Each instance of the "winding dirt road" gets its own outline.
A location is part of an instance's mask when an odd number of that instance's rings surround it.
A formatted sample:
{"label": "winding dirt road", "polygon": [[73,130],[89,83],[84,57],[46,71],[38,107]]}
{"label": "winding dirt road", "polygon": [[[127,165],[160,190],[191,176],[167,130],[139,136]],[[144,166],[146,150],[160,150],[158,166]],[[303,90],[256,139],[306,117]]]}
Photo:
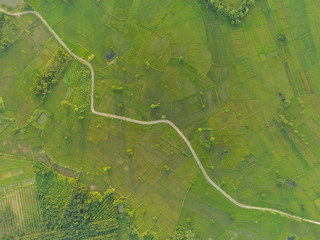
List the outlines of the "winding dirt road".
{"label": "winding dirt road", "polygon": [[35,11],[27,11],[16,13],[12,13],[0,8],[0,12],[4,13],[11,16],[20,16],[26,14],[33,14],[37,16],[43,23],[61,45],[76,59],[88,66],[91,72],[91,112],[96,115],[129,122],[137,124],[145,125],[168,124],[177,132],[187,145],[198,165],[207,181],[222,194],[231,202],[241,208],[255,210],[281,214],[279,215],[290,218],[298,221],[302,221],[314,224],[320,225],[320,222],[313,220],[297,216],[278,210],[270,208],[259,207],[247,205],[241,203],[236,200],[229,195],[223,190],[210,178],[189,141],[179,128],[172,122],[168,120],[146,121],[142,121],[121,116],[100,112],[96,111],[94,108],[94,83],[95,79],[94,74],[94,70],[92,66],[89,62],[74,54],[62,40],[39,13]]}

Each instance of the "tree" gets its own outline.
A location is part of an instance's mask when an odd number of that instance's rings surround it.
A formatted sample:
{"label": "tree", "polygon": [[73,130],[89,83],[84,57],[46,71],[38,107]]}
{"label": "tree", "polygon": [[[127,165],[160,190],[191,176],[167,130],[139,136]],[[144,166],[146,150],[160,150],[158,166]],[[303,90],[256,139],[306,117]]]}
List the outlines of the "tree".
{"label": "tree", "polygon": [[284,35],[286,34],[281,34],[278,36],[278,40],[284,42],[288,41],[287,40],[286,36]]}
{"label": "tree", "polygon": [[61,105],[67,108],[68,108],[72,107],[72,103],[71,103],[67,100],[62,100],[61,103]]}
{"label": "tree", "polygon": [[108,175],[111,171],[111,166],[107,166],[103,168],[103,171],[107,173]]}
{"label": "tree", "polygon": [[151,104],[150,107],[151,109],[155,109],[159,108],[159,104]]}
{"label": "tree", "polygon": [[125,151],[128,153],[129,157],[132,157],[133,155],[133,150],[130,148],[129,148]]}
{"label": "tree", "polygon": [[171,171],[170,170],[170,168],[166,163],[163,167],[163,171],[164,170],[167,172]]}

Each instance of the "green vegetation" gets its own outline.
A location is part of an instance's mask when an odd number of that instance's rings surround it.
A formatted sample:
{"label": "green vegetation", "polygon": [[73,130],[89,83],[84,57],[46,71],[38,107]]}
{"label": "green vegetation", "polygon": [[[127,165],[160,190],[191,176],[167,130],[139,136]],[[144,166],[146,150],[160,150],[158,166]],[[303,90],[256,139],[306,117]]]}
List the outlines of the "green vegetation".
{"label": "green vegetation", "polygon": [[[11,239],[16,235],[30,234],[41,231],[41,226],[40,221],[41,221],[39,204],[37,196],[37,192],[34,179],[34,173],[30,157],[26,151],[25,153],[25,157],[14,156],[13,154],[4,154],[3,145],[1,145],[0,164],[1,168],[0,169],[0,239]],[[4,130],[8,140],[5,147],[9,148],[10,135]],[[4,124],[0,121],[0,133]],[[20,147],[26,147],[22,139]],[[10,123],[6,127],[10,128]],[[14,143],[11,147],[15,148]],[[22,152],[18,151],[20,155]]]}
{"label": "green vegetation", "polygon": [[20,5],[20,9],[23,11],[29,11],[34,9],[27,3],[28,2],[22,1]]}
{"label": "green vegetation", "polygon": [[71,102],[65,99],[60,103],[63,105],[69,109],[69,108],[73,109],[74,115],[77,119],[84,119],[87,113],[90,109],[90,71],[82,64],[76,61],[74,61],[66,72],[62,80],[66,84],[69,86],[69,91],[72,92],[71,96],[66,96],[68,99],[71,98]]}
{"label": "green vegetation", "polygon": [[[225,0],[218,11],[230,17],[220,17],[205,6],[214,7],[214,2],[173,0],[165,1],[155,0],[88,1],[80,0],[76,2],[29,0],[29,4],[44,17],[57,33],[76,54],[91,62],[95,71],[95,110],[148,121],[165,118],[175,123],[191,142],[211,178],[225,191],[240,202],[251,205],[274,208],[319,221],[320,199],[317,183],[319,179],[319,116],[318,112],[319,92],[319,35],[316,3],[310,0],[292,1],[256,1],[254,7],[239,9],[247,1]],[[84,238],[137,239],[144,237],[163,239],[196,237],[202,239],[282,239],[293,236],[300,239],[316,239],[320,227],[263,212],[237,208],[206,182],[187,147],[174,130],[164,124],[149,127],[104,118],[90,114],[90,73],[86,66],[73,59],[68,63],[42,103],[30,91],[38,74],[50,65],[60,46],[35,16],[28,14],[19,18],[7,17],[2,27],[2,37],[11,43],[10,47],[0,55],[0,95],[4,99],[5,111],[0,114],[0,177],[1,215],[9,220],[0,222],[1,237],[21,236],[25,239],[65,239],[80,235]],[[51,171],[47,178],[37,173],[37,184],[31,163],[40,159],[59,173],[77,179],[72,180]],[[41,199],[36,198],[36,183],[43,195]],[[230,21],[241,21],[241,25],[231,27]],[[89,210],[80,212],[73,205]],[[48,184],[52,188],[45,188],[39,183]],[[17,202],[22,204],[15,214]],[[24,191],[26,183],[33,186]],[[39,211],[48,205],[49,211]],[[33,206],[26,206],[30,198]],[[243,13],[249,13],[242,22]],[[48,219],[52,219],[57,225],[52,225]]]}
{"label": "green vegetation", "polygon": [[0,49],[1,53],[6,51],[10,46],[11,43],[6,39],[1,39],[0,42]]}
{"label": "green vegetation", "polygon": [[47,98],[48,96],[51,92],[51,90],[56,84],[62,76],[65,70],[68,66],[71,60],[71,56],[63,49],[59,48],[47,64],[45,68],[41,70],[42,71],[38,74],[36,79],[32,87],[32,91],[34,95],[40,98],[41,102],[44,102]]}
{"label": "green vegetation", "polygon": [[9,48],[11,44],[8,39],[4,38],[3,37],[3,31],[2,33],[3,29],[2,30],[3,26],[8,19],[3,13],[0,13],[0,54],[3,53]]}
{"label": "green vegetation", "polygon": [[[59,175],[40,162],[36,162],[35,166],[36,176],[36,185],[39,196],[40,206],[42,213],[42,218],[43,226],[46,231],[69,229],[85,229],[88,224],[92,223],[96,220],[102,221],[106,220],[115,219],[116,215],[116,211],[113,202],[113,196],[107,193],[103,195],[96,192],[90,192],[86,186],[75,179],[69,179]],[[119,227],[113,223],[104,231],[115,231]],[[93,226],[99,226],[100,222],[98,225],[93,224],[88,229],[88,230],[96,228]]]}
{"label": "green vegetation", "polygon": [[176,240],[190,240],[197,239],[197,233],[193,230],[187,230],[183,227],[179,226],[179,228],[178,226],[174,233],[173,239]]}
{"label": "green vegetation", "polygon": [[245,17],[249,12],[250,8],[255,4],[255,0],[245,0],[241,1],[241,3],[239,7],[234,7],[229,4],[228,5],[229,0],[207,0],[209,5],[219,14],[225,16],[226,16],[231,20],[231,24],[239,24],[241,23],[241,19]]}
{"label": "green vegetation", "polygon": [[70,229],[62,231],[54,231],[38,233],[24,236],[20,239],[31,240],[53,240],[76,239],[117,239],[117,234],[115,230],[118,228],[118,223],[116,219],[108,220],[97,222],[87,224],[84,228],[78,230]]}
{"label": "green vegetation", "polygon": [[160,107],[159,104],[151,104],[150,107],[152,109],[156,109]]}
{"label": "green vegetation", "polygon": [[213,146],[215,142],[215,137],[213,137],[213,132],[211,128],[198,128],[198,135],[200,144],[206,148],[208,150],[210,150]]}
{"label": "green vegetation", "polygon": [[7,193],[5,197],[0,200],[0,217],[1,221],[0,224],[1,228],[0,233],[0,238],[5,239],[9,237],[11,232],[19,235],[30,234],[41,231],[40,221],[40,210],[38,204],[37,196],[37,192],[34,184],[30,185],[27,185],[13,189]]}
{"label": "green vegetation", "polygon": [[156,233],[153,231],[149,230],[147,231],[143,233],[142,232],[141,239],[146,240],[154,240],[158,239],[157,233]]}

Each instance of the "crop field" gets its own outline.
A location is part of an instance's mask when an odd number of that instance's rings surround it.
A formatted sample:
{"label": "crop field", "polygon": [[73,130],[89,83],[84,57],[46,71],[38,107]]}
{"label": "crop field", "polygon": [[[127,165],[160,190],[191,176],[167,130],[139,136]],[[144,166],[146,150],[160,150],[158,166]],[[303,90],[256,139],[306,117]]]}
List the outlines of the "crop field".
{"label": "crop field", "polygon": [[[214,151],[206,156],[207,166],[212,168],[211,172],[213,179],[221,183],[229,193],[233,191],[239,200],[258,206],[273,206],[306,216],[317,218],[319,211],[314,201],[309,194],[315,190],[312,186],[316,177],[317,161],[317,154],[315,137],[318,126],[312,123],[318,122],[317,102],[316,76],[312,77],[309,73],[316,63],[310,59],[317,59],[316,52],[316,44],[312,37],[312,23],[306,28],[294,21],[297,19],[289,17],[299,11],[299,16],[306,19],[312,1],[303,1],[306,3],[292,4],[285,2],[274,1],[268,5],[266,1],[257,1],[255,8],[248,16],[248,20],[243,22],[239,28],[231,31],[222,27],[218,30],[213,29],[210,31],[222,31],[226,37],[229,66],[234,67],[233,76],[229,78],[230,82],[229,92],[230,100],[216,115],[208,119],[207,125],[212,128],[215,136],[217,150],[220,146],[222,151]],[[284,33],[288,39],[285,43],[278,40],[278,35]],[[228,149],[228,154],[220,155]],[[296,26],[293,32],[290,26]],[[285,105],[287,99],[290,106]],[[306,129],[314,129],[312,133]],[[306,9],[303,14],[300,9]],[[297,42],[303,44],[297,47]]]}
{"label": "crop field", "polygon": [[1,227],[1,236],[8,232],[21,234],[22,233],[30,234],[41,231],[40,222],[40,212],[38,200],[35,185],[31,184],[32,185],[26,185],[6,193],[5,197],[1,199],[0,203],[1,215],[2,222],[0,223]]}
{"label": "crop field", "polygon": [[[232,24],[229,18],[218,14],[202,0],[100,0],[55,1],[27,0],[33,9],[39,12],[72,51],[92,64],[95,72],[94,105],[96,110],[145,121],[168,119],[175,123],[188,138],[212,180],[237,201],[248,205],[272,208],[320,222],[320,161],[319,66],[320,42],[318,2],[314,0],[258,0],[239,24]],[[94,115],[90,112],[91,78],[89,69],[66,53],[37,17],[29,14],[18,17],[6,17],[0,28],[2,35],[10,43],[0,54],[0,100],[3,99],[5,110],[0,106],[0,238],[12,234],[28,239],[64,239],[76,236],[85,239],[140,239],[185,239],[177,237],[177,230],[206,239],[318,239],[320,234],[319,226],[260,211],[239,208],[225,198],[206,181],[187,146],[176,132],[166,124],[144,126]],[[225,0],[228,5],[237,8],[243,1]],[[150,231],[154,237],[147,238]]]}
{"label": "crop field", "polygon": [[9,233],[22,234],[32,234],[41,231],[41,227],[40,223],[41,219],[37,191],[35,185],[35,176],[32,164],[32,159],[29,157],[23,157],[11,154],[2,153],[0,157],[0,167],[1,165],[0,175],[0,236],[4,236]]}
{"label": "crop field", "polygon": [[[148,128],[127,126],[112,120],[105,120],[98,117],[93,117],[90,122],[88,134],[79,135],[79,121],[69,122],[73,129],[68,130],[68,124],[60,124],[52,122],[52,130],[43,135],[47,144],[46,150],[51,153],[58,159],[64,159],[64,163],[75,169],[82,169],[86,171],[79,177],[89,185],[94,184],[100,189],[105,189],[108,183],[117,188],[117,193],[129,198],[132,205],[138,207],[134,212],[142,217],[135,218],[136,226],[140,226],[140,230],[145,231],[156,225],[168,232],[174,232],[175,224],[179,217],[178,213],[185,195],[193,178],[198,171],[195,166],[190,166],[191,155],[176,134],[166,126]],[[54,142],[72,142],[72,144],[57,146]],[[104,171],[104,167],[111,167],[110,173]],[[85,148],[76,147],[83,142],[85,143]],[[132,149],[133,154],[128,153],[127,149]],[[103,176],[102,181],[98,180],[98,176]],[[153,208],[154,204],[158,204],[158,208]],[[170,198],[170,204],[165,200]]]}

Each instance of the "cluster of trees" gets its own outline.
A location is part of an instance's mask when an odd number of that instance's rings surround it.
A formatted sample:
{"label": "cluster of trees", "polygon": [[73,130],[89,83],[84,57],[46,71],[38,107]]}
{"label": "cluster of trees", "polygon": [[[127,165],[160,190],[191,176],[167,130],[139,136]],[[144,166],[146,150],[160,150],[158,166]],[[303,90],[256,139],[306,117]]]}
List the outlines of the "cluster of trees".
{"label": "cluster of trees", "polygon": [[205,147],[208,150],[210,150],[213,146],[215,143],[215,137],[213,137],[213,134],[212,129],[208,128],[202,129],[203,128],[198,128],[199,140],[201,145]]}
{"label": "cluster of trees", "polygon": [[194,240],[198,239],[196,231],[188,229],[188,230],[181,226],[178,226],[175,231],[173,238],[175,240]]}
{"label": "cluster of trees", "polygon": [[146,230],[148,231],[143,232],[141,235],[140,239],[143,240],[155,240],[159,239],[158,236],[159,235],[155,232],[151,230]]}
{"label": "cluster of trees", "polygon": [[239,8],[235,9],[236,8],[229,6],[225,1],[227,0],[208,0],[208,3],[218,14],[226,16],[231,20],[231,24],[239,24],[241,23],[241,19],[245,17],[248,13],[250,9],[254,4],[256,0],[243,0]]}
{"label": "cluster of trees", "polygon": [[[136,239],[147,240],[159,240],[158,233],[151,230],[139,233],[133,222],[134,210],[130,210],[128,203],[125,199],[115,199],[113,196],[114,189],[110,188],[102,195],[96,192],[90,192],[87,187],[77,180],[61,176],[43,163],[38,161],[34,163],[36,175],[36,185],[39,198],[43,224],[43,228],[46,232],[25,236],[28,239],[79,239],[97,237],[103,237],[100,239],[117,239],[119,226],[117,218],[124,218],[128,221],[127,229],[130,236]],[[175,232],[173,239],[178,240],[191,240],[198,239],[197,232],[183,227],[178,227]],[[116,214],[116,208],[121,205],[125,207],[123,214]],[[187,220],[187,224],[191,222],[191,219]]]}
{"label": "cluster of trees", "polygon": [[36,185],[42,214],[43,228],[47,231],[69,229],[73,229],[78,230],[85,229],[87,225],[96,222],[96,215],[102,208],[104,213],[108,213],[99,218],[99,220],[106,220],[115,219],[116,210],[114,204],[106,204],[106,202],[113,202],[114,198],[108,193],[102,195],[99,193],[93,193],[83,184],[76,179],[64,177],[54,171],[41,162],[35,162],[36,180]]}
{"label": "cluster of trees", "polygon": [[47,64],[45,68],[41,70],[41,71],[37,76],[31,89],[34,95],[40,98],[41,102],[44,102],[47,98],[51,92],[51,90],[59,80],[58,80],[71,61],[71,57],[64,49],[60,48],[58,48],[54,55]]}
{"label": "cluster of trees", "polygon": [[[119,225],[117,219],[111,219],[109,220],[101,221],[88,224],[85,228],[79,230],[71,229],[55,231],[46,232],[42,232],[30,235],[26,235],[18,239],[25,240],[40,240],[44,239],[49,240],[55,240],[78,239],[76,240],[85,239],[117,239]],[[0,238],[1,239],[8,239],[12,240],[17,239],[17,235],[16,237],[6,238]]]}
{"label": "cluster of trees", "polygon": [[0,53],[2,53],[6,51],[10,46],[11,44],[9,40],[5,38],[3,38],[3,35],[2,30],[3,26],[6,21],[6,18],[4,14],[2,13],[0,13]]}

